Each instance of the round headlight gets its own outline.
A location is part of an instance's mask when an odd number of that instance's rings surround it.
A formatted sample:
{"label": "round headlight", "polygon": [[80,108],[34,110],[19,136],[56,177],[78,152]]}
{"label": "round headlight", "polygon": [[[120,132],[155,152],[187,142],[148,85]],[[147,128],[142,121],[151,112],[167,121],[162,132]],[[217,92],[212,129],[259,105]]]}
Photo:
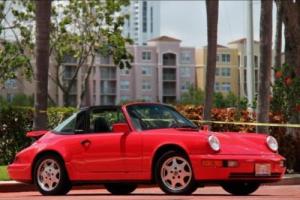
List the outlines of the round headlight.
{"label": "round headlight", "polygon": [[276,152],[278,149],[278,144],[276,139],[272,136],[268,136],[266,139],[267,146],[273,151]]}
{"label": "round headlight", "polygon": [[219,140],[216,136],[212,135],[208,137],[208,142],[211,148],[215,151],[219,151],[220,149],[220,144]]}

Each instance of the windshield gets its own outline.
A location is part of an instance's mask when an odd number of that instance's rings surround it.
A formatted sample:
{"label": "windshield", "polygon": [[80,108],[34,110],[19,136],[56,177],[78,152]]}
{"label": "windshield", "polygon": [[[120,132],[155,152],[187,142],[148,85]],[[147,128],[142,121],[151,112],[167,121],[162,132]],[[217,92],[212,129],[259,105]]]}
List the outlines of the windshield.
{"label": "windshield", "polygon": [[131,105],[127,106],[127,110],[133,124],[137,130],[144,130],[164,128],[190,128],[197,129],[198,127],[193,123],[184,117],[173,108],[169,106],[164,105],[150,104],[144,104],[142,105]]}
{"label": "windshield", "polygon": [[78,113],[75,113],[61,123],[56,127],[53,129],[55,132],[66,133],[73,133],[75,128],[76,121],[76,117]]}

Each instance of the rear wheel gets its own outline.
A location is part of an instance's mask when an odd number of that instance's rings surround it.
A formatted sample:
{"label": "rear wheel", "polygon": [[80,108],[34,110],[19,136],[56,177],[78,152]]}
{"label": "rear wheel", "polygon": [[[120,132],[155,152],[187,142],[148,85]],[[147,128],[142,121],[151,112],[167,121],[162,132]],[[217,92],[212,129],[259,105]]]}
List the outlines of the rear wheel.
{"label": "rear wheel", "polygon": [[168,194],[177,195],[190,194],[194,192],[197,188],[193,176],[192,168],[190,163],[187,157],[182,153],[177,152],[173,151],[169,151],[162,155],[158,160],[155,166],[155,175],[156,181],[161,189]]}
{"label": "rear wheel", "polygon": [[40,193],[44,195],[63,195],[67,194],[70,190],[72,186],[68,178],[68,176],[63,162],[59,157],[52,155],[48,155],[39,159],[36,164],[34,170],[34,181]]}
{"label": "rear wheel", "polygon": [[222,185],[223,189],[229,193],[233,194],[234,195],[242,195],[240,196],[248,195],[254,192],[258,189],[260,185],[259,183],[243,182],[235,182],[233,183],[223,183]]}
{"label": "rear wheel", "polygon": [[122,183],[109,183],[104,185],[107,190],[112,194],[117,195],[124,195],[132,193],[137,187],[137,185],[136,184]]}

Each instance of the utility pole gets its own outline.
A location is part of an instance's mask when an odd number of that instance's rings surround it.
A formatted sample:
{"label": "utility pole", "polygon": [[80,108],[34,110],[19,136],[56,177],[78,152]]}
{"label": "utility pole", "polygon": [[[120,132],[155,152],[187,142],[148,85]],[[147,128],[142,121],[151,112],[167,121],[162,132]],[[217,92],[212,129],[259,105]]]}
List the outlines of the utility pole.
{"label": "utility pole", "polygon": [[253,62],[254,58],[253,54],[253,41],[254,43],[253,36],[253,4],[252,0],[248,0],[247,2],[246,0],[247,8],[247,28],[246,51],[247,58],[246,77],[246,87],[248,103],[250,106],[251,107],[253,106],[254,92],[253,85],[254,81],[253,80],[253,72],[254,74]]}

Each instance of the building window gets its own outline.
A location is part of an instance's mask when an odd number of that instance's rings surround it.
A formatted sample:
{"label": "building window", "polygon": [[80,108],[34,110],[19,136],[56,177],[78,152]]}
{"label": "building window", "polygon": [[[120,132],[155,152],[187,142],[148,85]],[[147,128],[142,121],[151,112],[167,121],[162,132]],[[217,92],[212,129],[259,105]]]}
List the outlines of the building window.
{"label": "building window", "polygon": [[214,85],[214,91],[218,92],[219,90],[220,92],[220,83],[218,82],[217,81]]}
{"label": "building window", "polygon": [[130,69],[129,69],[126,67],[124,67],[124,68],[120,70],[120,75],[125,75],[125,76],[130,74]]}
{"label": "building window", "polygon": [[142,60],[151,60],[151,52],[149,51],[146,51],[142,52]]}
{"label": "building window", "polygon": [[231,69],[229,68],[221,68],[221,75],[223,76],[227,76],[228,78],[231,74]]}
{"label": "building window", "polygon": [[142,75],[149,76],[153,75],[152,74],[152,68],[149,66],[142,66]]}
{"label": "building window", "polygon": [[225,63],[230,63],[230,54],[222,54],[222,62]]}
{"label": "building window", "polygon": [[75,66],[71,66],[68,65],[64,66],[63,77],[63,79],[70,79],[75,75],[76,71],[76,67]]}
{"label": "building window", "polygon": [[168,66],[175,66],[176,64],[176,54],[172,53],[167,53],[163,54],[163,65]]}
{"label": "building window", "polygon": [[219,62],[220,60],[220,58],[218,57],[220,57],[218,53],[216,56],[216,62]]}
{"label": "building window", "polygon": [[142,21],[143,25],[142,28],[144,33],[148,32],[147,31],[147,1],[143,1],[142,11],[143,13],[143,19],[142,17],[143,23]]}
{"label": "building window", "polygon": [[216,68],[215,75],[216,76],[220,76],[220,68]]}
{"label": "building window", "polygon": [[151,90],[151,82],[148,80],[143,80],[142,85],[142,90],[147,91]]}
{"label": "building window", "polygon": [[101,64],[109,64],[110,62],[110,57],[107,55],[100,55],[100,60]]}
{"label": "building window", "polygon": [[100,70],[100,75],[102,80],[115,80],[116,78],[116,68],[114,67],[101,67]]}
{"label": "building window", "polygon": [[188,81],[184,81],[186,82],[182,83],[181,88],[182,91],[186,92],[189,88],[191,85],[192,84]]}
{"label": "building window", "polygon": [[258,68],[258,56],[254,56],[254,62],[255,68]]}
{"label": "building window", "polygon": [[120,89],[123,90],[129,90],[129,81],[127,80],[121,80],[120,83]]}
{"label": "building window", "polygon": [[227,82],[223,82],[225,83],[222,83],[222,89],[221,87],[222,91],[228,92],[231,91],[231,84]]}
{"label": "building window", "polygon": [[181,67],[180,70],[180,76],[183,77],[190,77],[191,75],[191,68],[189,67]]}
{"label": "building window", "polygon": [[13,101],[14,95],[15,94],[12,94],[8,93],[7,96],[7,102],[11,102],[10,103]]}
{"label": "building window", "polygon": [[192,57],[190,52],[181,52],[181,63],[186,64],[190,64],[192,60]]}
{"label": "building window", "polygon": [[15,79],[9,79],[5,81],[4,86],[6,89],[13,89],[17,88],[17,80]]}
{"label": "building window", "polygon": [[122,95],[120,99],[121,99],[121,103],[122,102],[130,100],[130,97],[125,95]]}

